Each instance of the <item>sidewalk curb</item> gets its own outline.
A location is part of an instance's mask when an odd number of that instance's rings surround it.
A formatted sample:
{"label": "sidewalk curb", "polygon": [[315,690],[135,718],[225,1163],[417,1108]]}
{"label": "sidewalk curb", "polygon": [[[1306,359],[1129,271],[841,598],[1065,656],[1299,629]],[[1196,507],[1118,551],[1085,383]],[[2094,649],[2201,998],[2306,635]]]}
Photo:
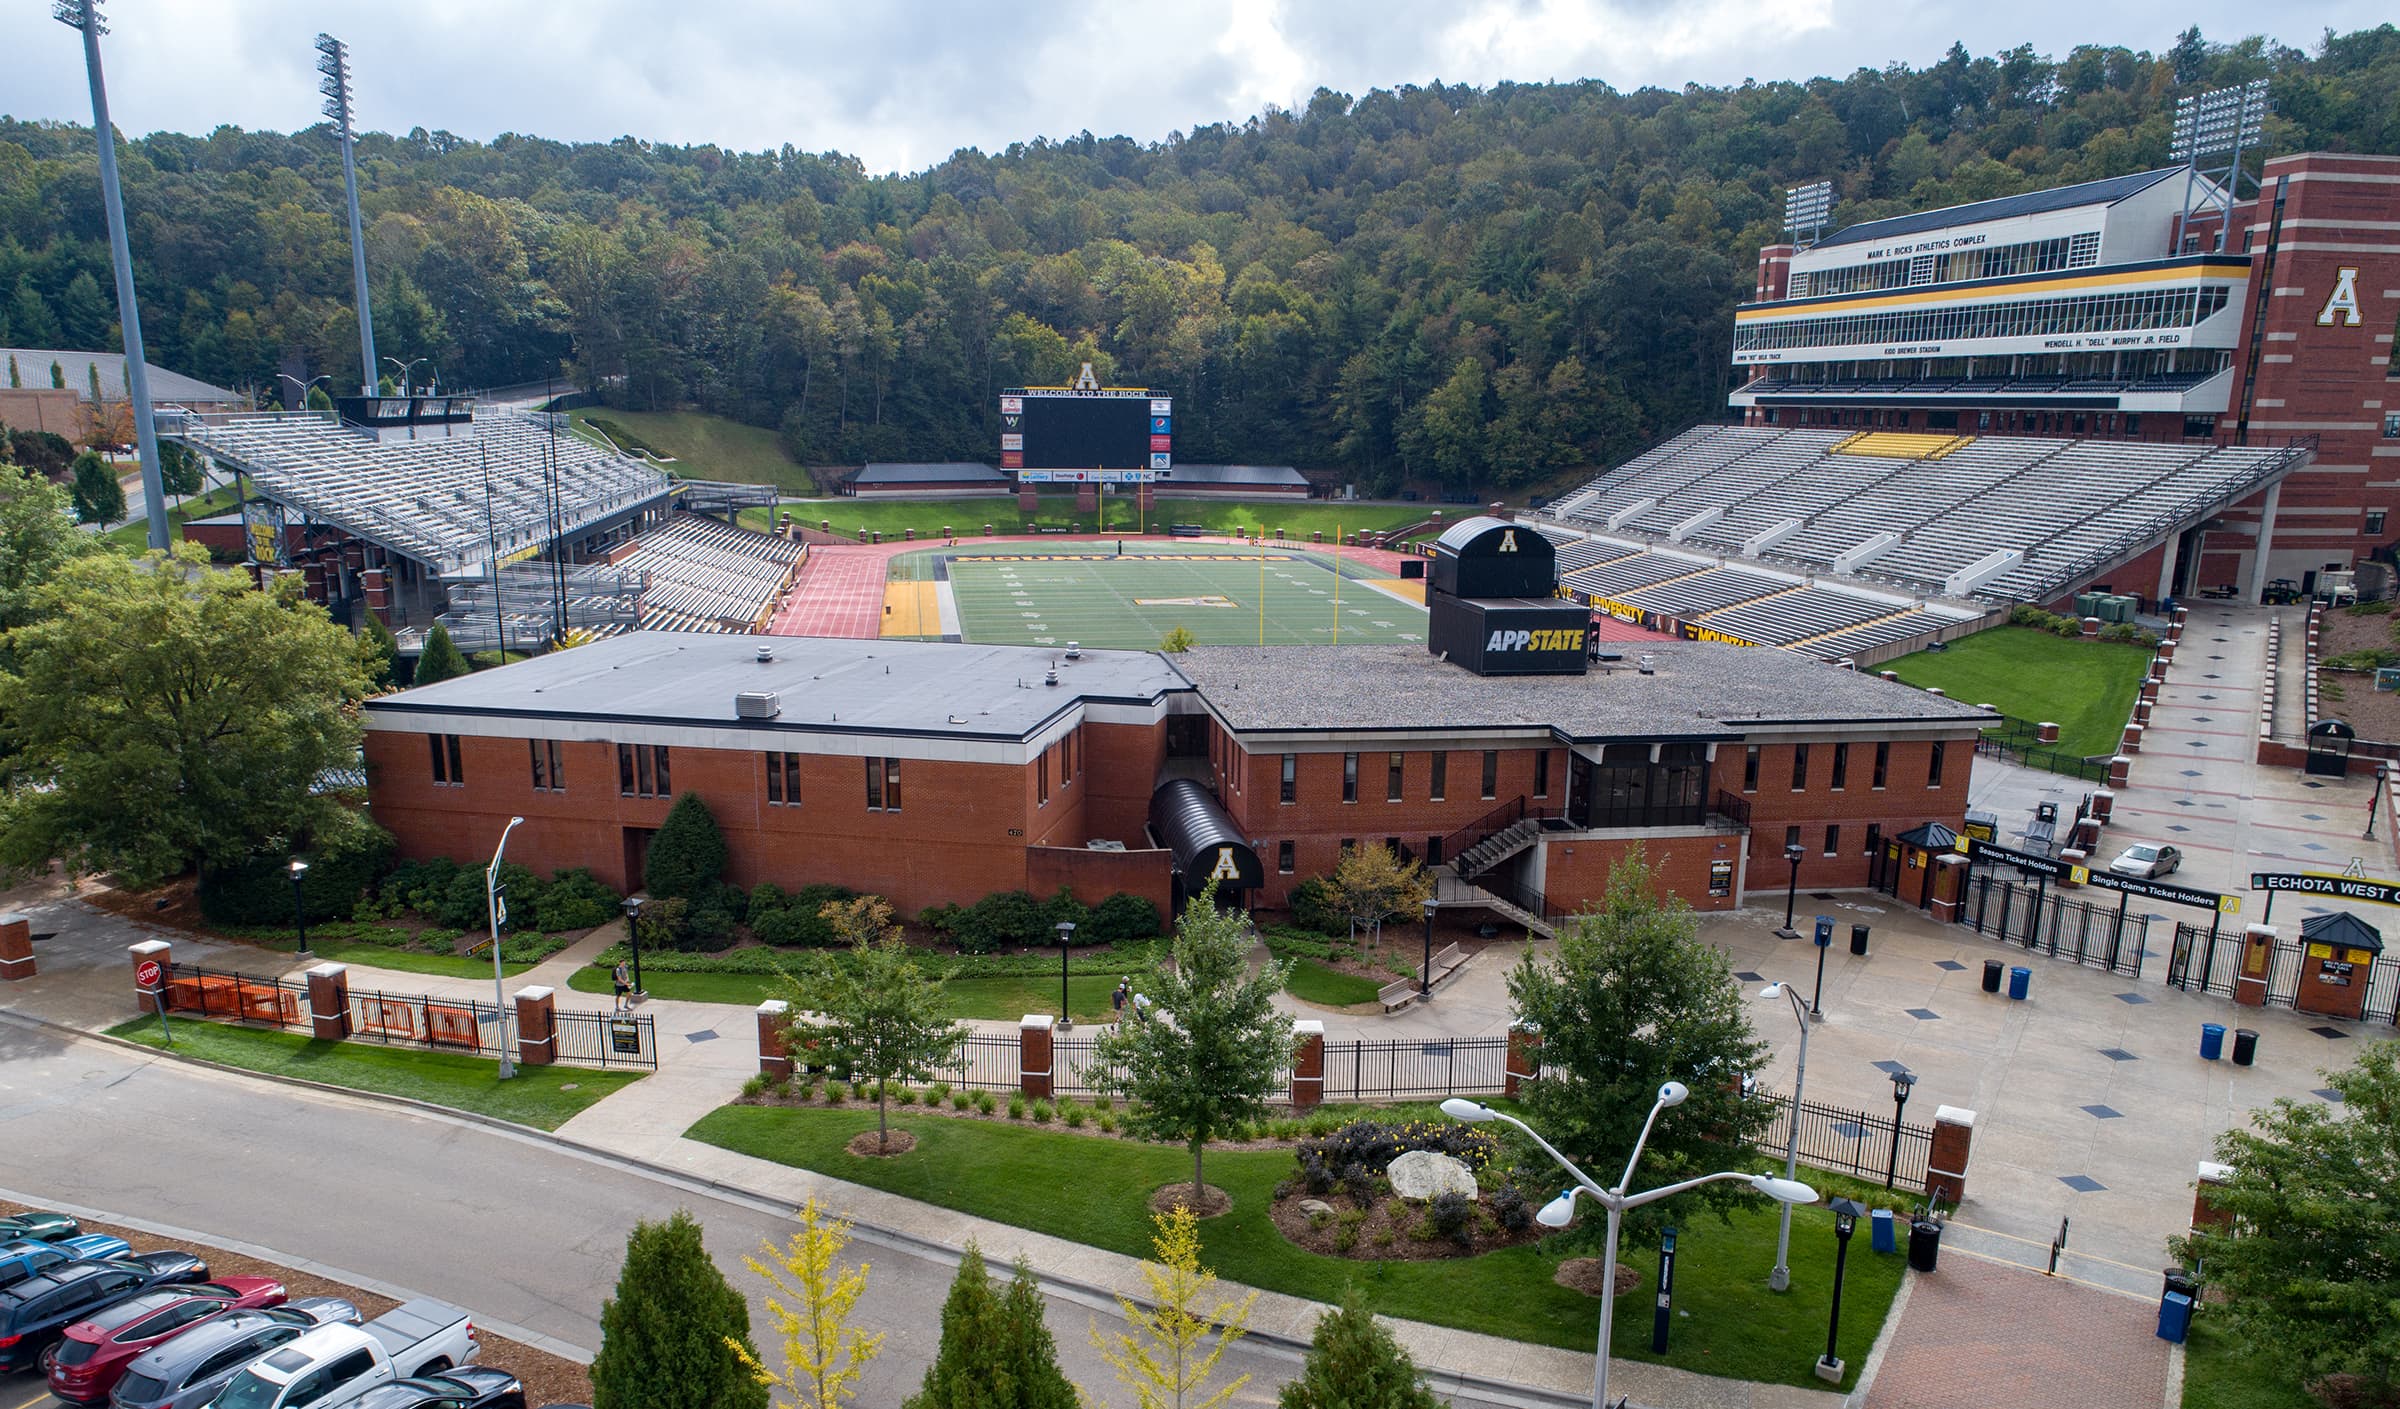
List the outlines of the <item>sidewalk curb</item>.
{"label": "sidewalk curb", "polygon": [[[195,1067],[480,1126],[511,1136],[550,1144],[591,1160],[624,1168],[680,1187],[707,1192],[791,1217],[801,1206],[779,1196],[669,1167],[651,1160],[601,1148],[518,1123],[415,1099],[232,1066],[25,1014],[0,1011],[0,1021],[49,1030],[70,1038],[90,1040]],[[1468,1389],[1495,1403],[1524,1405],[1537,1409],[1575,1409],[1588,1403],[1588,1398],[1459,1371],[1419,1367],[1429,1386]],[[965,1250],[897,1228],[853,1221],[853,1230],[894,1248],[955,1266]],[[1038,1283],[1076,1299],[1110,1307],[1121,1296],[1117,1290],[1077,1279],[1037,1272]],[[487,1321],[496,1331],[540,1348],[588,1362],[588,1353],[550,1338]],[[1243,1338],[1300,1357],[1310,1349],[1309,1339],[1254,1329]],[[834,1183],[884,1196],[884,1191],[852,1185],[833,1176],[803,1171]],[[94,1217],[138,1227],[142,1224],[118,1215],[96,1211]],[[345,1275],[341,1278],[372,1290],[384,1290],[374,1280]],[[209,1240],[179,1229],[171,1235],[205,1243]],[[307,1261],[279,1255],[275,1259],[299,1267]],[[1411,1322],[1438,1333],[1454,1329]],[[247,1251],[226,1243],[227,1250]]]}

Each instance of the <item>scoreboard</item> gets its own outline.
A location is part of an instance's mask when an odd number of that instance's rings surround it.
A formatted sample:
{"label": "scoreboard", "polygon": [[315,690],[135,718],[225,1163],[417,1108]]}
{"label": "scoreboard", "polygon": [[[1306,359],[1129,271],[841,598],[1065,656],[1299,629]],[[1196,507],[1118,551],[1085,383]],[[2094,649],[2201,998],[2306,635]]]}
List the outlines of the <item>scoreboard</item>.
{"label": "scoreboard", "polygon": [[1172,399],[1143,388],[1102,387],[1089,364],[1085,364],[1072,385],[1061,387],[1028,387],[1001,395],[1001,468],[1015,472],[1020,483],[1075,482],[1129,483],[1166,477],[1172,469]]}

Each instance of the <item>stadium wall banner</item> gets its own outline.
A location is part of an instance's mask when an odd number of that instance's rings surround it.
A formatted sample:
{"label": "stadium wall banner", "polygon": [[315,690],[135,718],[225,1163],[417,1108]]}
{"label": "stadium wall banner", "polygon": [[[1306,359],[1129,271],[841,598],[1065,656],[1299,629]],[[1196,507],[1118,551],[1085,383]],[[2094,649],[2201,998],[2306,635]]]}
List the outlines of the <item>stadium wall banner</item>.
{"label": "stadium wall banner", "polygon": [[1726,644],[1757,648],[1760,643],[1619,601],[1576,590],[1562,590],[1563,597],[1624,622],[1640,626],[1645,629],[1689,641]]}
{"label": "stadium wall banner", "polygon": [[242,504],[243,527],[253,561],[289,567],[286,507],[275,501],[254,497],[245,497]]}

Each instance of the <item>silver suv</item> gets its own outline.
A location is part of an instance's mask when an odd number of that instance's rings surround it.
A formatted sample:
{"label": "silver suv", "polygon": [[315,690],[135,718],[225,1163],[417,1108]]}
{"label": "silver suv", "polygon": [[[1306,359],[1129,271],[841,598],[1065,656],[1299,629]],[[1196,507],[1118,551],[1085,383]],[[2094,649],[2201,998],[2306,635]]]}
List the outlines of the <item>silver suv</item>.
{"label": "silver suv", "polygon": [[306,1298],[272,1310],[236,1310],[202,1324],[138,1356],[112,1390],[110,1409],[194,1409],[205,1404],[244,1366],[316,1326],[337,1322],[356,1324],[363,1318],[351,1302],[329,1297]]}

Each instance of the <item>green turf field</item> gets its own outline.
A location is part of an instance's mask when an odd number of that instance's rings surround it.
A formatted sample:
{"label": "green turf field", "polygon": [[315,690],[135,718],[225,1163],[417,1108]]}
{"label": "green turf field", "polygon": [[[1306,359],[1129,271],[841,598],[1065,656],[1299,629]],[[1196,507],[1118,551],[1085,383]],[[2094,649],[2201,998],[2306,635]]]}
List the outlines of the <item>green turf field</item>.
{"label": "green turf field", "polygon": [[[945,567],[962,636],[972,642],[1061,646],[1071,640],[1092,648],[1155,649],[1166,632],[1181,625],[1201,644],[1329,644],[1337,639],[1335,559],[1288,548],[1259,550],[1233,545],[1197,545],[1181,548],[1133,543],[1121,559],[1110,544],[1044,546],[1020,543],[971,552],[956,549]],[[1422,642],[1427,628],[1424,608],[1369,585],[1378,573],[1357,563],[1341,563],[1338,639],[1347,642]],[[896,557],[891,574],[894,581],[940,580],[939,554]]]}
{"label": "green turf field", "polygon": [[[1281,529],[1288,537],[1386,531],[1423,521],[1434,508],[1443,508],[1448,523],[1473,514],[1471,507],[1313,500],[1198,500],[1162,499],[1145,515],[1138,513],[1130,496],[1109,495],[1099,511],[1075,511],[1072,493],[1044,493],[1032,515],[1021,514],[1012,495],[952,500],[891,500],[864,498],[788,501],[780,507],[808,526],[829,521],[837,532],[853,536],[863,529],[883,533],[887,541],[912,528],[923,539],[948,528],[967,535],[980,535],[987,522],[999,533],[1013,534],[1051,527],[1081,533],[1140,533],[1141,527],[1194,522],[1222,535]],[[743,524],[763,530],[770,526],[766,509],[745,510]]]}

